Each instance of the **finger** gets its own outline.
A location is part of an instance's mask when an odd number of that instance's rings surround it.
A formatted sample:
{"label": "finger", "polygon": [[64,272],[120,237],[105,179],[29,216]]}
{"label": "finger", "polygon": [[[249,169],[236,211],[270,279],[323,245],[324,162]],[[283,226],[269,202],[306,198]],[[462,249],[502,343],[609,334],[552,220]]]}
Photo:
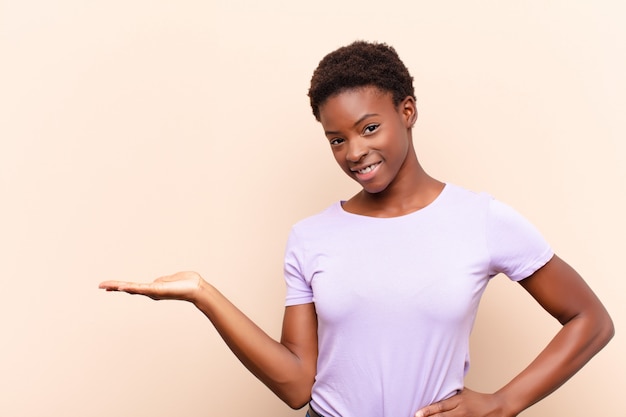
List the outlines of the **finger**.
{"label": "finger", "polygon": [[118,289],[118,291],[122,291],[131,294],[136,294],[152,296],[159,295],[161,289],[161,285],[156,285],[152,283],[124,283],[127,285],[121,285]]}
{"label": "finger", "polygon": [[120,281],[105,281],[99,284],[99,288],[104,289],[108,291],[121,291],[131,293],[139,293],[149,291],[152,284],[145,284],[132,282]]}
{"label": "finger", "polygon": [[450,398],[427,406],[423,408],[416,412],[415,417],[427,417],[442,416],[445,412],[453,410],[456,406],[456,401],[451,401]]}
{"label": "finger", "polygon": [[117,290],[120,286],[126,285],[131,283],[121,281],[107,280],[109,281],[104,281],[99,284],[99,288],[111,291]]}

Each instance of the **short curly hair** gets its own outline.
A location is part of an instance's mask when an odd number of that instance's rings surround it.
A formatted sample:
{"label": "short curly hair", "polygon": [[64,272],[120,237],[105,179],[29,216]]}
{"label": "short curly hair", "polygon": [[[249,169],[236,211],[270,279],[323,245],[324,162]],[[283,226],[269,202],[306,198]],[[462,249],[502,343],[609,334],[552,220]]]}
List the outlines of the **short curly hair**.
{"label": "short curly hair", "polygon": [[316,120],[320,121],[319,107],[330,97],[349,89],[370,86],[376,87],[383,91],[392,93],[393,103],[397,105],[408,96],[415,98],[413,83],[413,78],[393,47],[382,43],[372,43],[364,41],[356,41],[351,44],[340,48],[326,55],[320,62],[313,74],[308,94],[312,110]]}

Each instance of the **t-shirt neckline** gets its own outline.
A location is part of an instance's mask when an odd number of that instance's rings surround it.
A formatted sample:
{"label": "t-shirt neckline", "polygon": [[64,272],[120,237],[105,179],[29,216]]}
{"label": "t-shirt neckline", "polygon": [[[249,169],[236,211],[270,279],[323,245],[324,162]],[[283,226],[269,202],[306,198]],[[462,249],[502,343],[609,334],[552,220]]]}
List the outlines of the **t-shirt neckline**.
{"label": "t-shirt neckline", "polygon": [[431,210],[436,206],[440,204],[441,200],[447,195],[452,186],[448,183],[444,183],[444,187],[434,200],[427,205],[419,209],[399,216],[385,217],[367,216],[369,215],[358,214],[347,211],[342,207],[346,200],[341,200],[335,203],[336,209],[344,216],[363,219],[370,219],[376,221],[391,221],[395,219],[401,219],[424,214]]}

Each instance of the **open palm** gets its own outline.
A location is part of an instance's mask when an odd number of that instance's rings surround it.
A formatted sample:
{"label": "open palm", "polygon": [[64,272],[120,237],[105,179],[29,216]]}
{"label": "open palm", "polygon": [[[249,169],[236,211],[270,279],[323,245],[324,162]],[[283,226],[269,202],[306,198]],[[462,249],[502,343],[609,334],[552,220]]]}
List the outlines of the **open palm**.
{"label": "open palm", "polygon": [[119,291],[131,294],[138,294],[146,296],[156,300],[168,299],[193,301],[194,297],[201,285],[202,279],[198,273],[190,271],[184,271],[172,275],[161,277],[150,283],[143,283],[120,281],[105,281],[99,284],[99,288],[109,291]]}

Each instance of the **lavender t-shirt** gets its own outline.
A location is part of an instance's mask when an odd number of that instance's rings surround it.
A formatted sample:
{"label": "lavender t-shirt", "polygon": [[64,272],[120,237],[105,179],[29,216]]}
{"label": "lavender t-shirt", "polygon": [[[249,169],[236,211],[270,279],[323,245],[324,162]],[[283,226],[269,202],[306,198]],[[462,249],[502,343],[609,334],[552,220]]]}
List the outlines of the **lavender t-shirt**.
{"label": "lavender t-shirt", "polygon": [[448,183],[437,199],[425,208],[400,217],[380,218],[357,215],[344,211],[339,202],[320,213],[296,224],[290,234],[285,255],[285,277],[287,284],[286,306],[315,302],[318,319],[319,355],[311,402],[315,410],[326,417],[410,417],[423,406],[451,396],[463,388],[463,380],[469,365],[469,337],[481,296],[490,278],[501,272],[516,281],[529,277],[553,256],[551,248],[531,224],[511,208],[486,194],[478,194]]}

